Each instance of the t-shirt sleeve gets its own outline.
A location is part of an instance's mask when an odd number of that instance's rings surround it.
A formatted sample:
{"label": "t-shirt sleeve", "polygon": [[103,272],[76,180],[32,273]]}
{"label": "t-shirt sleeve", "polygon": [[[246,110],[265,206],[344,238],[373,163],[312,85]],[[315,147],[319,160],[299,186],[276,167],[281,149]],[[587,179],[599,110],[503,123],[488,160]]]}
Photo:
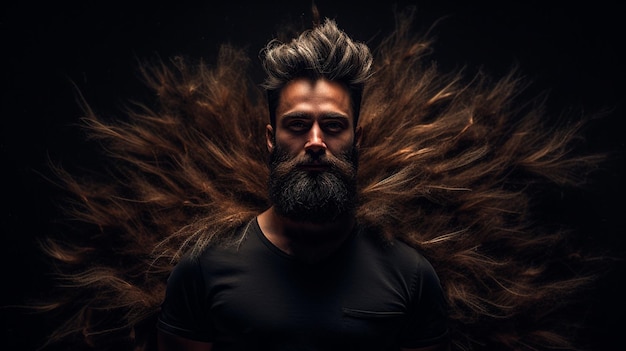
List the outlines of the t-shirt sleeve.
{"label": "t-shirt sleeve", "polygon": [[161,309],[157,325],[158,329],[167,333],[197,341],[202,341],[207,342],[211,341],[211,334],[208,314],[206,309],[207,301],[204,276],[202,273],[202,269],[197,259],[185,257],[175,266],[168,279],[165,298],[161,305]]}
{"label": "t-shirt sleeve", "polygon": [[432,265],[427,260],[423,259],[419,266],[420,269],[416,275],[413,300],[409,313],[408,322],[401,335],[401,347],[412,348],[423,347],[437,344],[448,339],[448,308],[439,279]]}

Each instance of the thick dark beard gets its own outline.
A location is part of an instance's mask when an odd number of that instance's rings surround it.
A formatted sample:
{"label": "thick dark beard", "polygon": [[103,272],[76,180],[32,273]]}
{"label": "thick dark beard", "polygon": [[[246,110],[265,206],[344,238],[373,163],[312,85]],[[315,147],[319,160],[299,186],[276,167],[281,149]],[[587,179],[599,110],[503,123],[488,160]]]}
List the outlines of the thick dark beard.
{"label": "thick dark beard", "polygon": [[287,151],[276,145],[270,156],[269,164],[270,168],[269,191],[269,196],[278,214],[290,219],[301,222],[320,223],[332,222],[341,217],[354,213],[356,196],[356,176],[358,165],[358,149],[354,146],[338,157],[322,155],[318,161],[329,166],[329,170],[322,172],[305,171],[297,168],[298,164],[313,162],[313,157],[307,154],[303,157],[290,157]]}

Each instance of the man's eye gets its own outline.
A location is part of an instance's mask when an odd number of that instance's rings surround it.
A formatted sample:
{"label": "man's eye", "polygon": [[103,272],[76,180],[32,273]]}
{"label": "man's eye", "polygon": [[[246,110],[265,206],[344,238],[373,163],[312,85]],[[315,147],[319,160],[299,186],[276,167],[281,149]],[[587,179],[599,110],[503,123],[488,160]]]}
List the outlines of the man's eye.
{"label": "man's eye", "polygon": [[290,123],[289,123],[288,127],[292,130],[297,131],[301,131],[306,129],[307,128],[307,124],[301,121],[294,121]]}
{"label": "man's eye", "polygon": [[344,124],[339,122],[330,122],[325,124],[325,129],[331,132],[338,132],[343,130],[344,128]]}

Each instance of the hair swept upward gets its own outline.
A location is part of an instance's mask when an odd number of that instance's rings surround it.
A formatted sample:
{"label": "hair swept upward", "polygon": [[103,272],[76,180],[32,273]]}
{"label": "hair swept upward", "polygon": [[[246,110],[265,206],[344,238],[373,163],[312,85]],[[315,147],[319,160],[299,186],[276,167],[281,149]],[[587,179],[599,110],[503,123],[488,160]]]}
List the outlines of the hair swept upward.
{"label": "hair swept upward", "polygon": [[326,18],[323,23],[303,32],[289,42],[282,42],[277,39],[270,41],[260,52],[262,65],[267,75],[262,87],[267,91],[271,124],[275,126],[275,110],[277,106],[279,92],[287,83],[295,78],[304,77],[315,79],[326,79],[344,84],[350,92],[355,121],[355,125],[358,120],[361,98],[364,85],[371,74],[373,58],[369,48],[363,43],[354,41],[344,32],[339,28],[334,20]]}
{"label": "hair swept upward", "polygon": [[[567,193],[588,191],[593,172],[606,166],[604,155],[584,152],[584,127],[594,115],[580,116],[581,120],[548,126],[543,97],[528,102],[522,94],[528,83],[515,71],[501,78],[485,74],[467,75],[467,71],[442,72],[428,57],[432,48],[431,37],[412,32],[413,11],[396,13],[396,28],[373,50],[373,75],[365,85],[360,121],[363,131],[360,148],[358,220],[387,237],[396,237],[420,249],[436,269],[450,305],[450,324],[454,350],[585,350],[590,304],[589,296],[609,269],[597,228],[575,227],[558,216],[559,207],[572,198]],[[218,242],[237,243],[239,229],[269,205],[265,183],[269,174],[264,140],[268,113],[261,88],[248,78],[249,56],[239,48],[223,44],[214,64],[197,63],[183,57],[140,67],[148,87],[157,98],[154,105],[138,102],[119,119],[99,115],[81,98],[86,116],[80,120],[90,142],[95,142],[103,159],[93,173],[74,173],[52,163],[50,178],[68,193],[62,207],[64,211],[63,232],[46,235],[41,247],[56,281],[29,309],[49,315],[34,322],[50,322],[51,330],[44,344],[76,345],[70,349],[155,351],[155,325],[169,272],[183,253]],[[266,67],[280,67],[269,63],[293,45],[274,43],[266,53]],[[329,20],[301,37],[319,39],[336,25]],[[267,83],[279,90],[283,76],[277,73]]]}

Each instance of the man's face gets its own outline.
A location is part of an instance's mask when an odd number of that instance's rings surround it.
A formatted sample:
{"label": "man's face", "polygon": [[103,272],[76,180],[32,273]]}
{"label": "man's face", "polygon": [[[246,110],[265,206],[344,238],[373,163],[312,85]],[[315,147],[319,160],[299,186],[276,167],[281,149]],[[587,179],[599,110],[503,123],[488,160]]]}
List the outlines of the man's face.
{"label": "man's face", "polygon": [[356,188],[356,173],[358,161],[358,142],[360,131],[355,132],[350,96],[347,90],[341,84],[324,80],[313,81],[303,78],[292,81],[281,90],[276,116],[276,126],[275,130],[269,125],[267,129],[267,142],[270,153],[270,170],[269,195],[278,213],[294,220],[318,223],[332,221],[345,214],[351,214],[355,206]]}

